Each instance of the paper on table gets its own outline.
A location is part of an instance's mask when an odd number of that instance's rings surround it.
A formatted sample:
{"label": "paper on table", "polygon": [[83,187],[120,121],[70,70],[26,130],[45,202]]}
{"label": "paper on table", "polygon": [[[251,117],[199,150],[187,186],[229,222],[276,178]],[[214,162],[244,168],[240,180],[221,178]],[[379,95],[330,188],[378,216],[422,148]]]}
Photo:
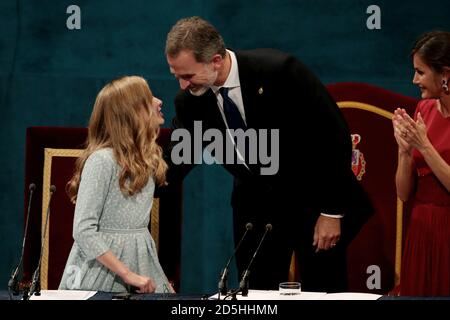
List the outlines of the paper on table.
{"label": "paper on table", "polygon": [[30,297],[30,300],[86,300],[95,295],[97,291],[91,291],[71,290],[41,290],[41,296],[36,296],[34,295]]}
{"label": "paper on table", "polygon": [[348,292],[344,292],[342,293],[337,293],[327,294],[321,299],[326,300],[378,300],[382,295],[366,293]]}
{"label": "paper on table", "polygon": [[[248,296],[244,298],[241,294],[236,296],[237,300],[319,300],[323,298],[326,294],[325,292],[301,292],[301,294],[295,295],[280,295],[279,291],[271,290],[249,290]],[[218,295],[216,294],[210,297],[209,299],[217,299]],[[221,295],[221,301],[225,297]]]}

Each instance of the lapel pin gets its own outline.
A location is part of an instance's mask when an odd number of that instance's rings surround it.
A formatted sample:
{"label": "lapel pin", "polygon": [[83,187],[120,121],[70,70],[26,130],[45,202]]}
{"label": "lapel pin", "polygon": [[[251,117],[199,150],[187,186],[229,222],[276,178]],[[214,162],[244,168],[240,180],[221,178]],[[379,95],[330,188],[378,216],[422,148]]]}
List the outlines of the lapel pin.
{"label": "lapel pin", "polygon": [[258,91],[258,92],[260,95],[263,94],[263,87],[260,87]]}

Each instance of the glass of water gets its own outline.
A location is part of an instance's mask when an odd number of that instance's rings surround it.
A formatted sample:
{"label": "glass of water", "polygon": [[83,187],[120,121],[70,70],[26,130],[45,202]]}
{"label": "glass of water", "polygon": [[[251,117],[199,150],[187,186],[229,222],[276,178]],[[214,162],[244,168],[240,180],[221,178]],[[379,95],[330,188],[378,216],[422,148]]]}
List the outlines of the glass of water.
{"label": "glass of water", "polygon": [[287,296],[289,296],[301,294],[301,286],[300,282],[283,282],[279,284],[279,291],[280,295]]}

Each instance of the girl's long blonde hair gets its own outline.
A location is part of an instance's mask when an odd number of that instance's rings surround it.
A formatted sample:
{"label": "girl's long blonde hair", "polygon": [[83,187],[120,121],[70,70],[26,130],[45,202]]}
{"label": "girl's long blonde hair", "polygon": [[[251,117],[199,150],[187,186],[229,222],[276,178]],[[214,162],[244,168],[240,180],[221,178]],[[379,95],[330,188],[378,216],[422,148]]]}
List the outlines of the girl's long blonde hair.
{"label": "girl's long blonde hair", "polygon": [[152,105],[153,95],[145,79],[137,76],[127,76],[115,80],[105,86],[97,96],[89,123],[85,152],[77,160],[74,175],[67,185],[67,192],[72,202],[75,203],[81,178],[81,173],[87,159],[94,151],[104,148],[112,148],[115,158],[121,169],[119,176],[119,183],[122,193],[127,196],[135,195],[147,184],[150,177],[154,177],[158,185],[165,185],[167,166],[162,156],[162,149],[156,142],[159,132],[159,125],[163,122],[158,111]]}

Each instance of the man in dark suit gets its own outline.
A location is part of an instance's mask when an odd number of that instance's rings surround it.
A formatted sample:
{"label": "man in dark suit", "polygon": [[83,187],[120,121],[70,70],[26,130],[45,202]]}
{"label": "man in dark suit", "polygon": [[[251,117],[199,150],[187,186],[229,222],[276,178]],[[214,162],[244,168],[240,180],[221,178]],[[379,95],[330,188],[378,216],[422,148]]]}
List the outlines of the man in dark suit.
{"label": "man in dark suit", "polygon": [[[339,109],[318,79],[295,57],[270,48],[247,51],[233,51],[226,49],[223,39],[212,25],[198,16],[179,20],[167,35],[166,56],[171,72],[179,82],[181,90],[175,98],[176,115],[173,121],[173,127],[193,134],[200,123],[203,131],[213,129],[233,144],[234,161],[224,161],[224,166],[234,177],[232,201],[235,240],[240,239],[247,221],[255,224],[250,238],[245,241],[237,256],[237,265],[240,273],[245,269],[268,223],[274,227],[262,245],[250,274],[250,289],[277,289],[279,283],[287,280],[292,252],[296,252],[303,291],[346,291],[346,247],[373,211],[370,202],[351,171],[351,146],[350,133]],[[170,165],[168,180],[183,178],[195,164],[180,164],[172,152],[167,159]],[[252,140],[241,146],[230,132],[244,133],[251,131],[256,132],[258,140],[257,147]],[[267,162],[263,162],[260,155],[262,142],[272,156],[271,170],[267,171]],[[231,149],[214,150],[214,156],[226,154]],[[267,129],[268,135],[257,134]],[[192,146],[192,153],[200,152]],[[203,140],[203,147],[209,144]]]}

